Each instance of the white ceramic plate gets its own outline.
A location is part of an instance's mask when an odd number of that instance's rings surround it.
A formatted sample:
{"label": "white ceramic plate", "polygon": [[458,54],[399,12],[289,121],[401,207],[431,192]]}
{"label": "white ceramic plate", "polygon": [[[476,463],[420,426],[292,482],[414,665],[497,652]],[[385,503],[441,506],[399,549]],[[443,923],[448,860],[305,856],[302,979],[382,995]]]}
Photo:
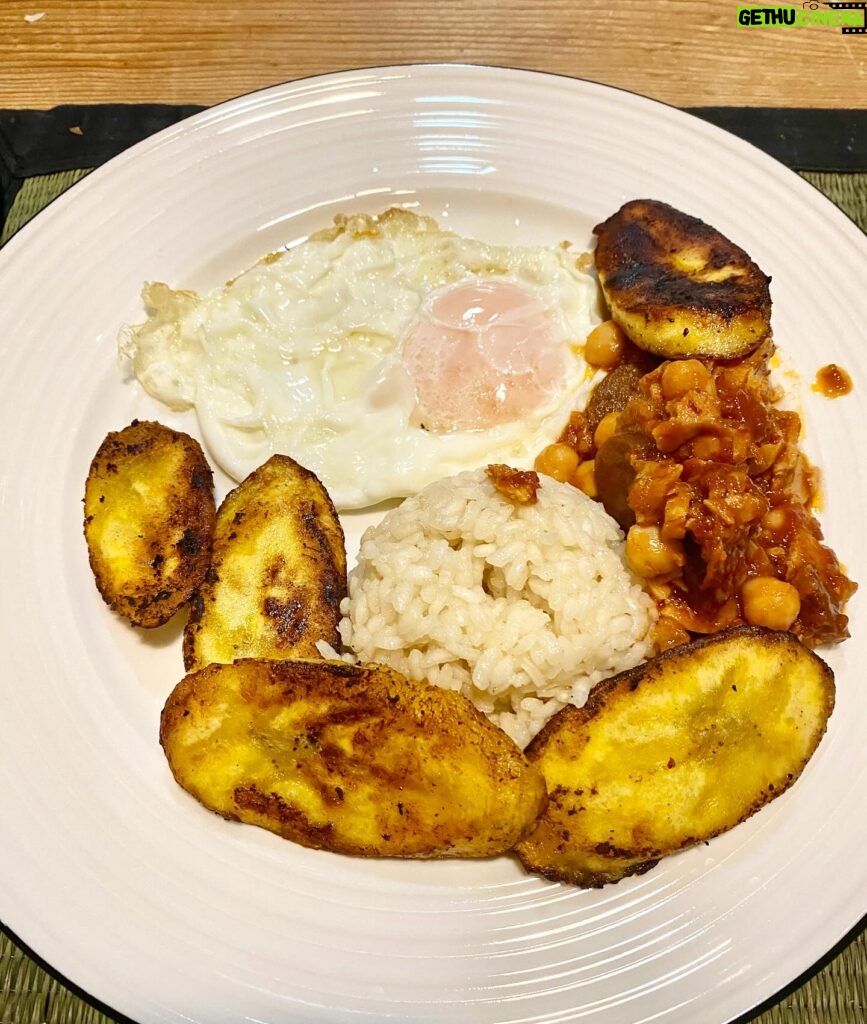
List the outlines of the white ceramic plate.
{"label": "white ceramic plate", "polygon": [[[508,857],[485,863],[365,862],[304,849],[207,813],[173,783],[157,742],[158,711],[182,671],[176,626],[147,634],[124,627],[101,603],[90,577],[81,527],[81,494],[89,460],[103,436],[138,414],[196,430],[194,419],[171,417],[121,376],[115,358],[117,329],[141,318],[139,287],[151,277],[188,287],[211,287],[267,251],[328,223],[334,212],[405,204],[437,216],[446,225],[493,240],[589,243],[591,226],[631,197],[654,196],[702,217],[742,244],[773,278],[776,338],[805,381],[832,359],[854,377],[854,395],[832,402],[805,391],[808,450],[825,472],[825,532],[856,579],[867,580],[867,553],[860,511],[867,506],[867,477],[860,443],[867,365],[861,338],[867,318],[867,244],[841,213],[796,176],[738,139],[663,105],[594,84],[524,72],[451,66],[374,69],[290,83],[212,109],[132,149],[58,199],[0,253],[0,344],[2,375],[0,494],[0,644],[5,659],[0,689],[0,917],[24,942],[84,990],[142,1024],[249,1020],[274,1024],[361,1021],[537,1024],[579,1020],[621,1024],[655,1021],[720,1024],[755,1006],[816,962],[867,910],[864,723],[867,692],[856,666],[867,661],[867,632],[859,596],[850,603],[855,637],[827,655],[838,675],[838,704],[827,736],[796,787],[739,829],[616,886],[591,893],[529,877]],[[349,522],[350,555],[359,523]]]}

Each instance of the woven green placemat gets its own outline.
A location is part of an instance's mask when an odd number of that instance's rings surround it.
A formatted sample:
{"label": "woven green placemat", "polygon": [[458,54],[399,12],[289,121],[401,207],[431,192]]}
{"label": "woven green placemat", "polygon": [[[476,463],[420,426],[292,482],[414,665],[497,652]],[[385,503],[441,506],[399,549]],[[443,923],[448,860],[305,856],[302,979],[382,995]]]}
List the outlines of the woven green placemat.
{"label": "woven green placemat", "polygon": [[[805,983],[756,1017],[755,1024],[867,1024],[867,932],[862,932],[826,966]],[[108,1024],[112,1020],[92,1007],[47,973],[4,935],[0,932],[0,1024]],[[0,240],[4,242],[50,201],[85,175],[87,169],[28,178],[17,195],[7,218]],[[803,177],[812,183],[849,215],[863,230],[867,231],[867,174],[803,173]]]}
{"label": "woven green placemat", "polygon": [[16,196],[0,233],[0,245],[4,244],[18,230],[49,203],[76,182],[88,174],[90,169],[78,169],[68,171],[36,176],[26,180]]}

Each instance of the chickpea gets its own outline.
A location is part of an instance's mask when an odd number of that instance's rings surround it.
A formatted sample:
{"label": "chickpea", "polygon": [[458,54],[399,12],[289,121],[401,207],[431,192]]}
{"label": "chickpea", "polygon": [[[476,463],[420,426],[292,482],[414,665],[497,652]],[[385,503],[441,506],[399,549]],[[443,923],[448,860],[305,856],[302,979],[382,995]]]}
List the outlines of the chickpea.
{"label": "chickpea", "polygon": [[686,629],[679,623],[665,615],[661,615],[654,626],[653,633],[653,639],[657,653],[661,653],[676,646],[689,642],[690,636]]}
{"label": "chickpea", "polygon": [[619,428],[619,419],[620,413],[615,410],[606,414],[599,422],[594,433],[594,444],[597,449],[601,447],[606,441],[617,433]]}
{"label": "chickpea", "polygon": [[660,379],[660,384],[663,396],[668,401],[683,397],[690,390],[710,391],[713,387],[713,379],[711,373],[703,363],[695,358],[684,360],[673,360],[664,366]]}
{"label": "chickpea", "polygon": [[782,442],[763,444],[758,449],[751,473],[756,474],[767,471],[773,464],[782,449]]}
{"label": "chickpea", "polygon": [[692,453],[695,458],[710,461],[719,457],[722,451],[722,445],[720,439],[714,435],[706,434],[695,438],[692,443]]}
{"label": "chickpea", "polygon": [[775,534],[779,535],[783,534],[788,524],[788,518],[785,509],[777,507],[769,509],[762,518],[762,526],[769,531]]}
{"label": "chickpea", "polygon": [[578,466],[579,460],[577,452],[567,444],[557,442],[549,445],[541,451],[535,460],[534,467],[537,472],[562,482],[568,481]]}
{"label": "chickpea", "polygon": [[627,562],[635,573],[643,578],[650,578],[673,572],[682,567],[685,562],[685,553],[682,541],[671,539],[663,539],[657,526],[649,526],[633,525],[629,530],[626,538],[625,551]]}
{"label": "chickpea", "polygon": [[598,490],[595,478],[595,465],[594,460],[588,460],[580,463],[570,478],[570,482],[588,496],[594,499],[598,497]]}
{"label": "chickpea", "polygon": [[587,338],[584,351],[585,360],[590,366],[606,369],[611,369],[617,366],[622,361],[627,342],[624,332],[613,320],[607,320],[600,324],[591,331]]}
{"label": "chickpea", "polygon": [[744,619],[751,625],[762,626],[770,629],[785,630],[791,626],[800,612],[800,597],[795,587],[789,583],[770,576],[757,576],[746,581],[741,588],[741,600]]}

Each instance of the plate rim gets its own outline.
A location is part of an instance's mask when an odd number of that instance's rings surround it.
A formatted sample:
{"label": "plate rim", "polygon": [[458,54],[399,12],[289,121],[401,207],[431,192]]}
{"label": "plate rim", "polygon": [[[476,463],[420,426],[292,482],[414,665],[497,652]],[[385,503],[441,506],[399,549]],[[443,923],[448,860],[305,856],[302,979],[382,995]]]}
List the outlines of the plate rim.
{"label": "plate rim", "polygon": [[120,159],[133,155],[140,149],[156,143],[163,137],[213,113],[247,98],[284,90],[289,87],[307,82],[348,77],[367,72],[408,70],[417,71],[458,69],[483,72],[503,72],[542,79],[556,79],[622,94],[643,102],[661,107],[706,126],[736,141],[738,145],[748,147],[759,159],[768,161],[789,174],[813,191],[818,199],[846,221],[852,230],[866,238],[867,231],[863,230],[847,212],[832,201],[815,185],[790,167],[752,142],[725,128],[706,121],[692,110],[626,87],[560,71],[548,71],[505,64],[453,61],[420,61],[360,65],[338,70],[312,73],[244,91],[189,115],[126,148],[91,170],[89,174],[73,183],[52,199],[0,247],[0,254],[4,253],[25,231],[57,203],[77,190],[96,174]]}

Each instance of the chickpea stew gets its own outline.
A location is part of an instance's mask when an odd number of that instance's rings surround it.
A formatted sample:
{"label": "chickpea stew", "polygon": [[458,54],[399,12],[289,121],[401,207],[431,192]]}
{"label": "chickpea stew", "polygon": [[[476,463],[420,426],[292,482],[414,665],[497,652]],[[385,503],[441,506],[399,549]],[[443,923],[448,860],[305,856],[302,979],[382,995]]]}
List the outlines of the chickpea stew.
{"label": "chickpea stew", "polygon": [[839,642],[849,636],[845,604],[857,588],[824,540],[814,512],[818,475],[800,449],[801,420],[797,413],[779,408],[780,395],[771,378],[772,341],[768,340],[748,356],[732,360],[686,359],[657,360],[654,366],[609,321],[600,335],[605,341],[598,364],[609,371],[584,411],[573,414],[558,443],[545,449],[536,460],[537,471],[568,480],[602,503],[626,532],[626,560],[659,606],[655,640],[659,651],[742,623],[792,632],[810,647]]}

